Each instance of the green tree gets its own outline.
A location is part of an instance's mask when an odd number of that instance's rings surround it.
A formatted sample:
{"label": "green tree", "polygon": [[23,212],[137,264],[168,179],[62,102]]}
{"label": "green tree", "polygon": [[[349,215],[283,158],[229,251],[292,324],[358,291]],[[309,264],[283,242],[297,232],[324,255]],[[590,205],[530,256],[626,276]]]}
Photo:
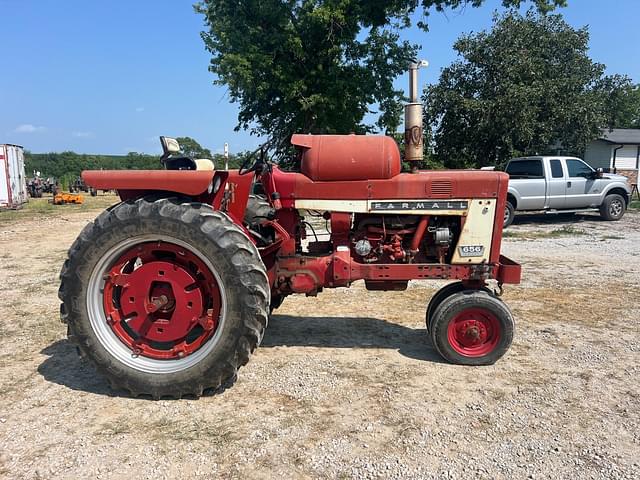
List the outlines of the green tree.
{"label": "green tree", "polygon": [[588,141],[592,140],[606,123],[605,97],[621,82],[603,77],[604,66],[594,62],[587,56],[589,36],[587,28],[574,29],[558,15],[543,16],[530,11],[524,16],[513,12],[495,17],[492,31],[461,36],[453,46],[462,58],[442,71],[439,82],[425,89],[426,119],[433,129],[436,156],[450,167],[500,165],[515,154],[543,154],[551,148],[580,155]]}
{"label": "green tree", "polygon": [[[400,40],[400,31],[410,25],[412,13],[421,5],[426,14],[430,9],[459,8],[467,5],[480,6],[485,0],[381,0],[247,0],[233,1],[205,0],[195,5],[196,11],[204,15],[208,30],[201,35],[212,56],[209,70],[217,76],[215,83],[227,86],[231,100],[240,104],[237,129],[249,129],[252,133],[270,137],[276,150],[286,150],[291,133],[361,133],[379,130],[395,132],[399,125],[404,92],[393,87],[393,80],[407,69],[409,60],[416,54],[417,46]],[[565,4],[565,0],[530,0],[542,11]],[[505,6],[519,6],[524,0],[502,0]],[[368,112],[377,117],[373,123],[366,121]]]}
{"label": "green tree", "polygon": [[94,155],[80,154],[69,151],[58,153],[52,153],[36,154],[25,150],[25,172],[28,177],[32,176],[34,171],[39,171],[42,177],[53,177],[59,180],[63,180],[67,183],[74,180],[82,171],[95,169],[99,170],[126,169],[157,169],[162,168],[158,156],[130,152],[126,155]]}
{"label": "green tree", "polygon": [[601,94],[604,104],[604,109],[605,121],[602,125],[611,128],[640,128],[640,85],[632,83],[629,77],[622,75],[614,75],[603,78],[597,85],[596,90]]}
{"label": "green tree", "polygon": [[192,138],[188,137],[178,137],[176,139],[180,146],[183,153],[187,156],[194,158],[204,158],[211,159],[212,155],[210,150],[201,146],[197,141]]}

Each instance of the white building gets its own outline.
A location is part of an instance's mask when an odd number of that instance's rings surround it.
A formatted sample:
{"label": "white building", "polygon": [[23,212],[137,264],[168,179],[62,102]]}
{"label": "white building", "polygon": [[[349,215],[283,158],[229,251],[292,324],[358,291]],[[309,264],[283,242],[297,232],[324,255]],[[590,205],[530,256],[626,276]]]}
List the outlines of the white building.
{"label": "white building", "polygon": [[631,184],[638,184],[638,170],[640,166],[640,129],[606,129],[602,131],[601,136],[588,144],[585,153],[585,161],[594,168],[608,168],[613,172],[625,175],[630,178]]}

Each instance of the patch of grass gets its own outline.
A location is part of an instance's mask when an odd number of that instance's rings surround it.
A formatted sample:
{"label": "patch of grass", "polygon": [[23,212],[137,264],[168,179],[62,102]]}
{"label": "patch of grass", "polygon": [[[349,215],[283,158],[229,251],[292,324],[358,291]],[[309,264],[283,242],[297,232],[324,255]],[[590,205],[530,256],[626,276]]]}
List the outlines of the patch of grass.
{"label": "patch of grass", "polygon": [[603,235],[605,236],[601,237],[600,241],[613,240],[621,240],[625,238],[625,237],[617,235]]}
{"label": "patch of grass", "polygon": [[227,428],[223,425],[201,422],[189,421],[185,422],[173,419],[165,416],[149,423],[148,430],[152,439],[156,442],[171,440],[188,441],[204,440],[209,444],[219,447],[230,443],[240,438],[232,428]]}
{"label": "patch of grass", "polygon": [[631,209],[635,209],[640,210],[640,200],[634,200],[630,203],[629,208]]}
{"label": "patch of grass", "polygon": [[502,236],[504,238],[522,238],[526,236],[526,233],[524,232],[515,231],[511,230],[504,230]]}
{"label": "patch of grass", "polygon": [[132,425],[130,420],[123,419],[119,419],[114,421],[104,423],[101,430],[97,432],[99,436],[100,435],[109,436],[113,436],[130,433],[133,429]]}
{"label": "patch of grass", "polygon": [[54,205],[50,203],[51,197],[47,197],[31,199],[21,208],[17,210],[4,210],[0,211],[0,224],[42,217],[58,217],[69,213],[98,210],[102,210],[118,202],[119,198],[114,195],[100,195],[93,197],[87,194],[83,194],[84,198],[84,203],[80,205],[71,204],[65,205]]}
{"label": "patch of grass", "polygon": [[584,230],[575,228],[575,227],[568,225],[562,227],[558,229],[554,229],[547,235],[551,237],[556,237],[570,235],[568,236],[575,235],[585,235],[586,233]]}
{"label": "patch of grass", "polygon": [[520,231],[506,230],[502,233],[504,238],[514,238],[526,240],[532,240],[546,238],[556,238],[566,236],[572,236],[585,235],[588,233],[581,229],[576,228],[570,225],[564,225],[566,226],[548,231],[526,231],[528,232]]}

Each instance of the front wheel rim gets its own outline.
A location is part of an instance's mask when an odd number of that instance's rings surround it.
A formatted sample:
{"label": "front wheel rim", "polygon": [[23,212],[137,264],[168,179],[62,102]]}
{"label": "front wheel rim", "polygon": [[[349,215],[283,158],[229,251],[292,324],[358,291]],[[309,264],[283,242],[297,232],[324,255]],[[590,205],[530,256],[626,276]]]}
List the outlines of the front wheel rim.
{"label": "front wheel rim", "polygon": [[623,210],[623,206],[620,200],[613,200],[610,205],[609,210],[611,215],[615,217],[621,216],[620,215]]}
{"label": "front wheel rim", "polygon": [[211,262],[198,250],[178,239],[165,236],[128,238],[112,248],[101,258],[91,275],[87,292],[87,304],[90,322],[102,346],[113,356],[129,367],[149,373],[170,373],[186,369],[201,361],[215,346],[219,338],[226,308],[223,284]]}
{"label": "front wheel rim", "polygon": [[470,357],[482,357],[492,352],[497,346],[500,340],[500,323],[495,315],[491,312],[482,308],[469,308],[460,312],[452,318],[448,325],[447,334],[449,343],[455,352],[463,356]]}

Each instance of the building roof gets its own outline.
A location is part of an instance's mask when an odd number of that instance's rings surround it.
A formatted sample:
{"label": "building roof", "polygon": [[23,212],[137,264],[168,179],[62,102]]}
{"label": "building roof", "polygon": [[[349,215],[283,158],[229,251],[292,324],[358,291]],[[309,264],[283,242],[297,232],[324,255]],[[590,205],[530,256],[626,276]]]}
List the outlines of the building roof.
{"label": "building roof", "polygon": [[640,145],[640,129],[603,129],[602,134],[598,139],[614,144],[627,144]]}

